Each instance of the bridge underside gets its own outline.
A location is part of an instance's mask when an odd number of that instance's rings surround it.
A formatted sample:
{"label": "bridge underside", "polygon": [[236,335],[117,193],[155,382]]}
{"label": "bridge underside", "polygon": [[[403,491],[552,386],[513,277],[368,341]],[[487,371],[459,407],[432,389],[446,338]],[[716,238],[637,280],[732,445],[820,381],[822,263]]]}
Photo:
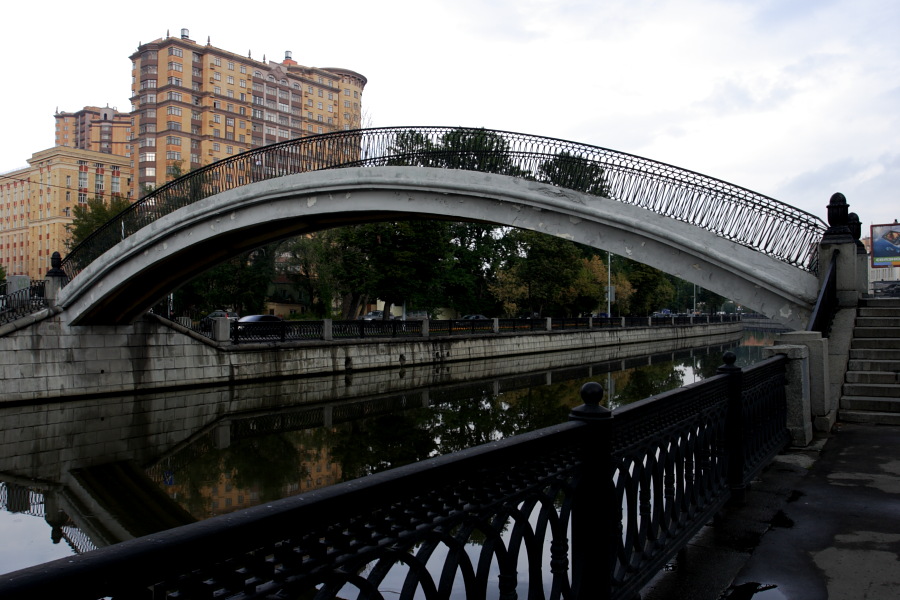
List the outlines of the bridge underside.
{"label": "bridge underside", "polygon": [[641,262],[718,293],[793,328],[804,328],[819,290],[816,276],[724,239],[699,228],[617,201],[523,179],[475,172],[415,167],[376,167],[316,171],[254,183],[207,198],[164,217],[132,235],[89,265],[62,290],[58,302],[70,315],[73,325],[113,325],[130,323],[161,298],[191,278],[235,255],[286,237],[346,225],[386,220],[425,219],[484,222],[532,230],[568,239]]}

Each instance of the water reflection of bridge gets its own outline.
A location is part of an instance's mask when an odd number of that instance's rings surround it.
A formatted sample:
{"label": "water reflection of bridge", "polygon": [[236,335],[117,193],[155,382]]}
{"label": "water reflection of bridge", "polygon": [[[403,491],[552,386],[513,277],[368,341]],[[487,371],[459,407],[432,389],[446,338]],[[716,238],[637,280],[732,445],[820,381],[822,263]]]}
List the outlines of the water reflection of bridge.
{"label": "water reflection of bridge", "polygon": [[[679,347],[686,342],[673,342],[668,350],[647,354],[648,350],[662,350],[659,344],[613,349],[571,352],[489,361],[477,371],[461,365],[417,372],[413,369],[366,373],[348,377],[315,378],[276,383],[263,387],[205,389],[193,394],[202,398],[199,402],[189,402],[175,394],[161,394],[96,401],[80,401],[65,409],[74,420],[56,425],[58,435],[40,441],[40,423],[24,423],[17,452],[9,443],[0,456],[0,490],[15,490],[17,502],[3,508],[20,510],[24,506],[21,494],[28,489],[28,514],[45,517],[56,535],[58,530],[76,553],[148,533],[148,524],[136,524],[124,510],[130,504],[136,512],[153,511],[152,506],[182,509],[160,496],[169,478],[205,452],[268,434],[320,429],[409,408],[432,406],[554,383],[576,381],[642,365],[657,364],[712,352],[720,353],[737,342],[732,334],[716,341],[716,345],[699,349]],[[29,451],[38,443],[59,445],[36,461]],[[500,375],[488,382],[482,375],[491,368]],[[91,414],[87,421],[74,421],[75,414]],[[40,486],[32,485],[37,476],[50,483]],[[127,488],[133,495],[125,497],[122,490]],[[15,465],[26,464],[30,467],[17,470]],[[10,414],[17,409],[5,409],[1,412]],[[109,441],[115,432],[118,441]]]}

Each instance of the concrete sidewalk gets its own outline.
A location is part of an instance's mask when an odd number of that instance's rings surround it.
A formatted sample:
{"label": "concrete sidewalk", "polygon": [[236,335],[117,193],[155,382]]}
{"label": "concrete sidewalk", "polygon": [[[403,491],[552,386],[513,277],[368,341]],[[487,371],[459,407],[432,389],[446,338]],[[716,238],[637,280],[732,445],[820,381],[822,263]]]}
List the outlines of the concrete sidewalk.
{"label": "concrete sidewalk", "polygon": [[704,528],[666,572],[660,574],[642,593],[643,600],[845,600],[895,600],[900,598],[900,427],[838,423],[831,433],[804,449],[792,449],[779,457],[754,483],[743,506],[726,508],[721,520]]}

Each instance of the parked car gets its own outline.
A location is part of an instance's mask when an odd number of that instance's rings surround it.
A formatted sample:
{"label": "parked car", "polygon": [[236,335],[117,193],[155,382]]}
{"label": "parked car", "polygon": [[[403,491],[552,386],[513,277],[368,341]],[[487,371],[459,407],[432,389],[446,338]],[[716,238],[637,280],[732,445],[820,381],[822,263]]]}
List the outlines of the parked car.
{"label": "parked car", "polygon": [[209,331],[212,327],[212,319],[217,318],[227,318],[232,322],[236,321],[241,317],[237,312],[220,309],[211,312],[201,319],[199,324],[201,331]]}
{"label": "parked car", "polygon": [[[359,316],[359,320],[382,320],[384,314],[382,310],[373,310],[360,317]],[[393,319],[393,316],[389,316],[389,319]]]}
{"label": "parked car", "polygon": [[259,315],[248,315],[237,320],[237,328],[239,335],[268,336],[280,336],[282,332],[281,324],[283,319],[275,315],[261,314]]}
{"label": "parked car", "polygon": [[490,319],[486,316],[481,314],[468,314],[470,315],[465,315],[460,319],[465,320],[486,320]]}

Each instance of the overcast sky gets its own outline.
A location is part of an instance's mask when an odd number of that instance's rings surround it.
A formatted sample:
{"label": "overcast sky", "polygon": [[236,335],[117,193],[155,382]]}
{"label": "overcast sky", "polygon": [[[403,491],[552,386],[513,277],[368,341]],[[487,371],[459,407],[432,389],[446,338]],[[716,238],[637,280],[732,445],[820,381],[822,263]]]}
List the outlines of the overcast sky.
{"label": "overcast sky", "polygon": [[458,125],[490,128],[560,138],[631,153],[706,174],[781,200],[825,219],[828,199],[836,191],[843,192],[865,226],[900,219],[900,1],[894,0],[380,0],[255,5],[244,2],[180,3],[177,9],[152,8],[153,3],[107,3],[76,9],[69,3],[54,0],[5,8],[0,54],[4,85],[0,98],[0,173],[24,166],[32,153],[53,146],[54,113],[95,105],[130,110],[130,55],[138,45],[188,28],[192,39],[227,50],[280,61],[288,49],[300,65],[349,68],[369,78],[363,102],[369,126]]}

